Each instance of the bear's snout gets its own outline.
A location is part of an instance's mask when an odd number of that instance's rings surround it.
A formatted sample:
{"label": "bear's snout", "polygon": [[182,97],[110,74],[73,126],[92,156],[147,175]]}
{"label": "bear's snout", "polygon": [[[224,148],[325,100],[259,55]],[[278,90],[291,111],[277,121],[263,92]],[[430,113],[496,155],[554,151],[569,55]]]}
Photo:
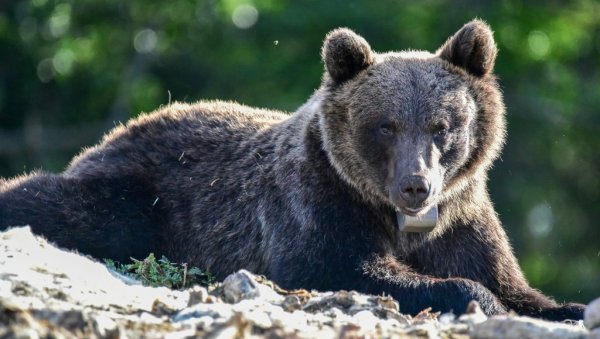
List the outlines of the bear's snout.
{"label": "bear's snout", "polygon": [[400,196],[406,203],[407,207],[412,208],[416,208],[421,207],[424,201],[429,197],[431,190],[431,186],[428,180],[424,176],[420,175],[406,175],[401,179],[400,184],[399,190]]}

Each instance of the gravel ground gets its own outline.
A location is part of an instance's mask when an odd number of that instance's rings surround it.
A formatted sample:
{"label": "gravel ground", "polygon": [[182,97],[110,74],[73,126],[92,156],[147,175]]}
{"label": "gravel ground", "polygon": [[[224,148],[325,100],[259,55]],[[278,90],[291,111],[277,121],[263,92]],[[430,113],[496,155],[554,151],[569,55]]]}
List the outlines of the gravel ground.
{"label": "gravel ground", "polygon": [[390,297],[366,295],[351,291],[321,292],[301,290],[291,291],[282,290],[266,279],[243,270],[229,276],[222,282],[209,289],[199,286],[182,291],[142,286],[109,270],[102,264],[83,256],[56,248],[42,239],[33,235],[26,226],[0,233],[0,338],[38,338],[43,337],[70,338],[184,338],[201,336],[210,338],[283,337],[306,338],[372,338],[389,337],[412,338],[600,338],[600,299],[591,303],[586,311],[586,321],[565,323],[551,322],[513,315],[486,317],[474,302],[464,315],[441,314],[425,310],[415,317],[402,314],[400,305]]}

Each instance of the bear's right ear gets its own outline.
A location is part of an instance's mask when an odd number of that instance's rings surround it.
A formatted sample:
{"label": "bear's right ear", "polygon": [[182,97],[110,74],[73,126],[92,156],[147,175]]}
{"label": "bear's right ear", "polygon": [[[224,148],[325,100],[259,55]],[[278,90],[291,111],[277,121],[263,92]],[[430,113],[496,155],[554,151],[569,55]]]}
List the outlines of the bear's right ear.
{"label": "bear's right ear", "polygon": [[371,48],[365,39],[355,33],[351,30],[346,28],[340,28],[330,32],[326,37],[321,53],[326,70],[332,79],[337,83],[345,81],[353,77],[360,71],[366,68],[374,62],[374,57]]}
{"label": "bear's right ear", "polygon": [[439,57],[451,63],[464,69],[475,76],[482,77],[490,73],[493,69],[497,53],[497,49],[491,29],[485,22],[476,19],[464,25],[459,31],[446,41],[446,42],[436,53]]}

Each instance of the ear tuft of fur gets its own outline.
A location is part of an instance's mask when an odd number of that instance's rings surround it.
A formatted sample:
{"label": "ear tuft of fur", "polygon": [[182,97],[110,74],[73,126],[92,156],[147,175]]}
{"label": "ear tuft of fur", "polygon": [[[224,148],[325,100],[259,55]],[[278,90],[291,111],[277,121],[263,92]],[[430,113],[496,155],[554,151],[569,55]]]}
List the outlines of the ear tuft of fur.
{"label": "ear tuft of fur", "polygon": [[464,25],[460,30],[447,40],[441,48],[436,53],[439,57],[451,63],[464,69],[475,76],[482,77],[492,72],[497,54],[497,47],[493,37],[492,29],[483,21],[476,19]]}
{"label": "ear tuft of fur", "polygon": [[374,60],[374,56],[370,46],[366,40],[351,30],[346,28],[339,28],[332,31],[326,36],[321,53],[326,71],[335,82],[339,83],[352,78],[360,71],[366,68],[372,64]]}

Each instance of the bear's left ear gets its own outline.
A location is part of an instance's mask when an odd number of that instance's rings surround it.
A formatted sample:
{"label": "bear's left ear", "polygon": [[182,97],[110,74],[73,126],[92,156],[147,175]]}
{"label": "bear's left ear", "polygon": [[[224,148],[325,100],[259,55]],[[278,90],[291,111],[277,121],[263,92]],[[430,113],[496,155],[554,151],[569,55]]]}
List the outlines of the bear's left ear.
{"label": "bear's left ear", "polygon": [[326,70],[333,80],[338,83],[345,81],[353,77],[360,71],[366,68],[374,62],[374,56],[370,46],[365,39],[355,33],[351,30],[346,28],[340,28],[330,32],[326,37],[321,53]]}
{"label": "bear's left ear", "polygon": [[497,53],[497,48],[490,28],[485,22],[476,19],[466,24],[455,34],[445,42],[445,44],[435,53],[441,58],[450,62],[455,65],[464,69],[475,76],[482,77],[490,73],[493,69],[495,60]]}

